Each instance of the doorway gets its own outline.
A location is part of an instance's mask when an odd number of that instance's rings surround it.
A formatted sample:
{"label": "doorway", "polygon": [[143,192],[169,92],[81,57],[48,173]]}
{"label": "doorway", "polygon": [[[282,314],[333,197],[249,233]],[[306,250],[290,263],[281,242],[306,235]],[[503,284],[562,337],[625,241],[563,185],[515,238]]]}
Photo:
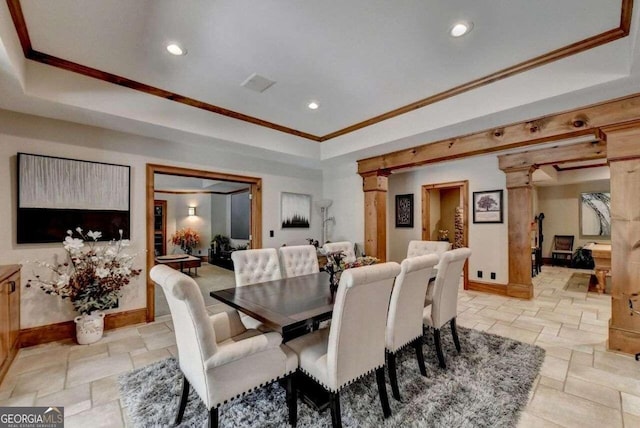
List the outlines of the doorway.
{"label": "doorway", "polygon": [[[252,248],[262,248],[262,226],[261,179],[256,177],[241,176],[210,171],[192,169],[161,165],[147,164],[146,173],[147,182],[146,191],[147,256],[147,266],[149,270],[155,265],[157,225],[163,223],[157,221],[158,202],[159,198],[156,192],[156,181],[159,176],[173,176],[177,178],[189,178],[230,183],[239,183],[248,188],[250,214],[248,220],[248,245]],[[155,285],[148,275],[146,292],[147,300],[146,316],[148,322],[154,321],[156,313],[155,302]],[[165,229],[163,240],[166,240],[169,231]],[[203,255],[205,260],[208,256]]]}
{"label": "doorway", "polygon": [[[452,244],[452,248],[468,247],[468,181],[462,181],[422,185],[422,240],[447,240]],[[463,269],[464,283],[464,290],[468,289],[468,259]]]}

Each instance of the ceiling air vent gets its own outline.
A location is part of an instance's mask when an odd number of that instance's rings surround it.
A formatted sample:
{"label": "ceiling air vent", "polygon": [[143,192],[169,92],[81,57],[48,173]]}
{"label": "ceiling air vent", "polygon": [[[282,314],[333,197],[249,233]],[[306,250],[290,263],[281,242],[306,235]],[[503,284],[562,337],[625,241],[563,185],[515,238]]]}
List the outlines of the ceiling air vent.
{"label": "ceiling air vent", "polygon": [[261,93],[263,92],[277,82],[268,79],[260,75],[254,73],[248,77],[241,85],[242,86],[248,89]]}

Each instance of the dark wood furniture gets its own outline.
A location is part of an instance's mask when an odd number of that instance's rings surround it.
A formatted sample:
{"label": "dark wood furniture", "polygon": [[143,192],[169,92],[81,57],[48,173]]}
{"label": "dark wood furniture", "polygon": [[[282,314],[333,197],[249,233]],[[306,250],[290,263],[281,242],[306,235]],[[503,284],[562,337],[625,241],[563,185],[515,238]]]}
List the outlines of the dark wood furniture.
{"label": "dark wood furniture", "polygon": [[208,255],[208,263],[230,270],[234,270],[233,262],[231,258],[232,251],[223,250],[219,250],[215,251],[214,248],[209,248]]}
{"label": "dark wood furniture", "polygon": [[308,332],[308,326],[331,317],[334,300],[329,285],[329,274],[325,272],[288,278],[210,292],[210,296],[260,321],[268,327],[282,334],[284,343],[285,342]]}
{"label": "dark wood furniture", "polygon": [[155,260],[157,264],[166,264],[174,269],[179,270],[184,273],[184,269],[188,269],[188,274],[191,275],[191,268],[195,268],[195,276],[197,276],[197,268],[201,266],[201,260],[198,256],[184,255],[180,255],[180,257],[176,256],[164,256],[156,257]]}
{"label": "dark wood furniture", "polygon": [[20,327],[20,273],[21,265],[5,265],[0,267],[0,382],[2,381],[18,351],[19,347],[18,339]]}
{"label": "dark wood furniture", "polygon": [[552,265],[556,265],[557,262],[561,261],[563,265],[570,266],[573,254],[574,235],[555,235],[554,240],[552,252]]}
{"label": "dark wood furniture", "polygon": [[166,222],[167,200],[154,200],[154,251],[156,256],[166,254],[166,246],[167,242],[166,231]]}

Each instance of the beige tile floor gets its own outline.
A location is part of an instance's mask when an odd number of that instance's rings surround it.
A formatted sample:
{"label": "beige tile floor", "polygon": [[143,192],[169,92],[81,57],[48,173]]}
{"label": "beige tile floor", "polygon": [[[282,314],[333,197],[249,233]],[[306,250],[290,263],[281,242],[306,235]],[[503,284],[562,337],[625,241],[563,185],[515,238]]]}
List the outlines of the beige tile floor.
{"label": "beige tile floor", "polygon": [[[606,351],[607,325],[610,314],[610,300],[608,296],[564,291],[563,287],[573,271],[563,268],[543,267],[543,273],[534,279],[535,299],[527,301],[473,292],[460,292],[458,325],[486,331],[541,346],[547,350],[545,361],[518,427],[640,427],[640,364],[631,357]],[[152,324],[135,326],[107,332],[101,342],[84,347],[67,341],[22,349],[0,387],[0,406],[21,405],[59,405],[65,407],[66,427],[128,427],[126,409],[122,408],[117,389],[116,380],[118,375],[134,368],[141,367],[176,354],[176,348],[170,318],[164,316]],[[216,305],[209,308],[211,313],[224,310],[224,305]]]}

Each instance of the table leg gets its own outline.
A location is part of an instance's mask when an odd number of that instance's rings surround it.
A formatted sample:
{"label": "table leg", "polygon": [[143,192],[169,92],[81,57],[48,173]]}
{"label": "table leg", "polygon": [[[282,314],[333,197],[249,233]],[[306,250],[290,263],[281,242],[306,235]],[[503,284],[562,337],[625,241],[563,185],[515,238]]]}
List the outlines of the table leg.
{"label": "table leg", "polygon": [[595,273],[597,280],[597,290],[599,294],[601,294],[605,291],[606,285],[606,274],[607,270],[599,269],[595,268]]}

